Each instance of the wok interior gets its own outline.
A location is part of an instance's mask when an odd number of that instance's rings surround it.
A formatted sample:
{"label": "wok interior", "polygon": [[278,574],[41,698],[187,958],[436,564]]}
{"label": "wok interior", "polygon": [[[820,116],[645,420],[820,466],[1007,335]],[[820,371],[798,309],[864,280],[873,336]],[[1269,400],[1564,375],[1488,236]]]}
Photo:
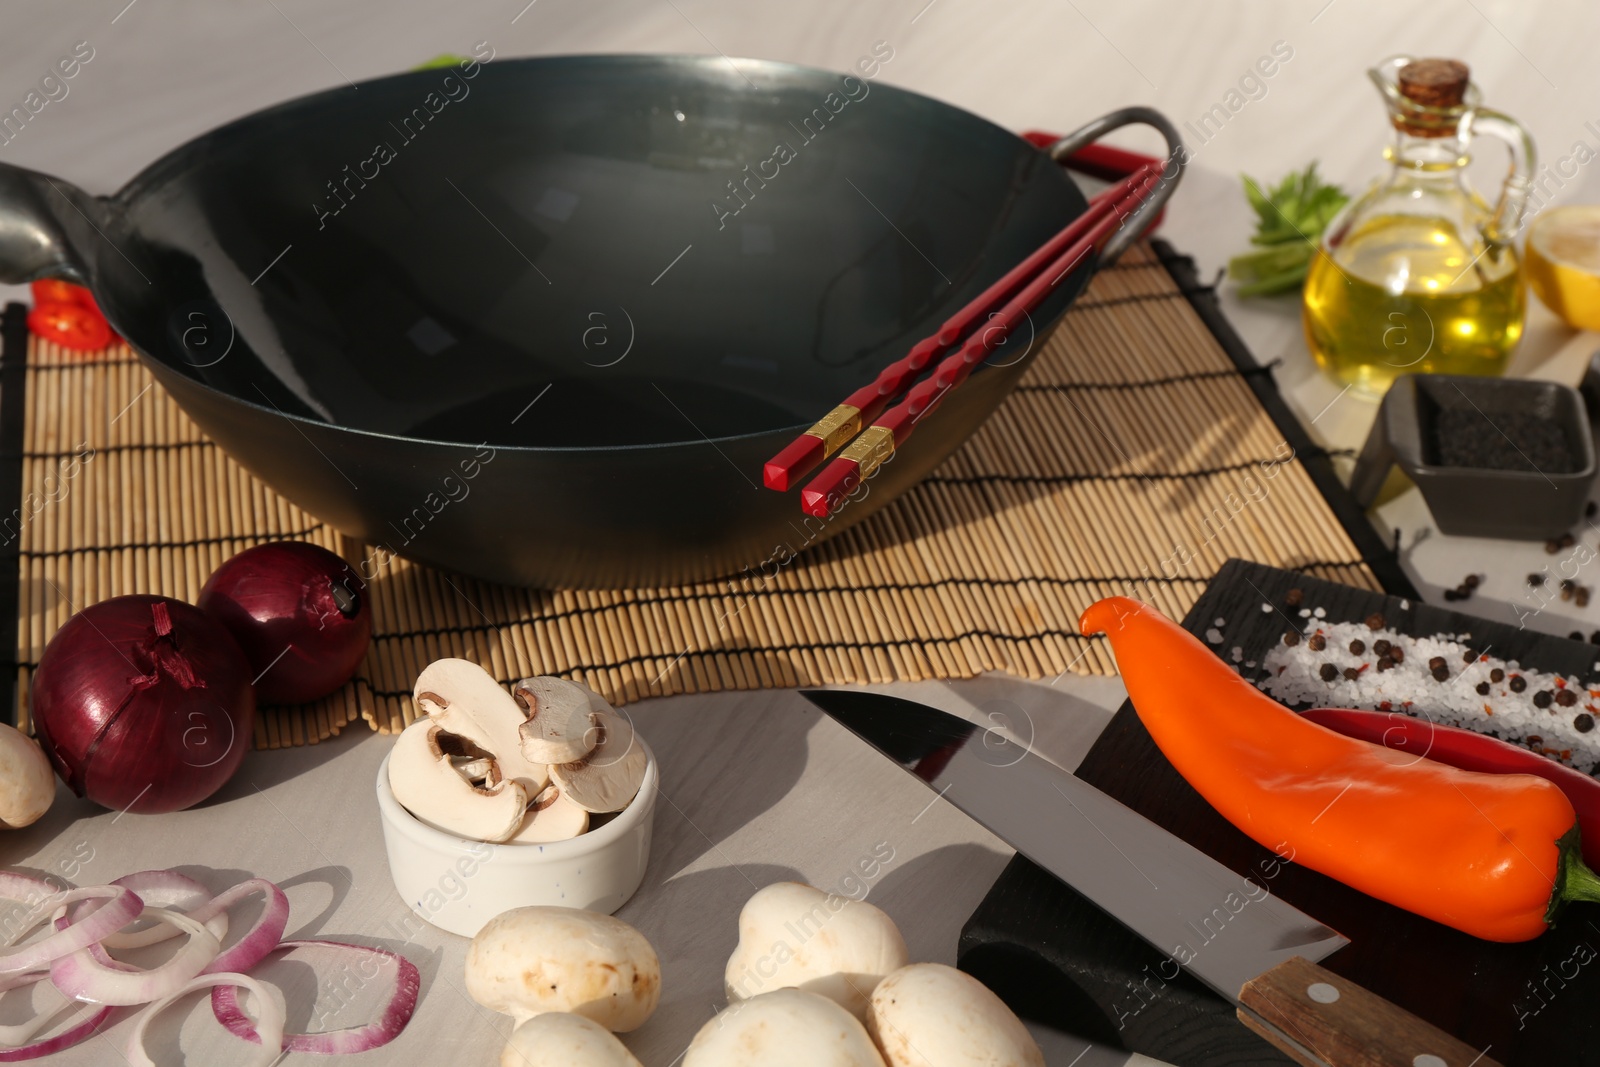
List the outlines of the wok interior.
{"label": "wok interior", "polygon": [[582,57],[490,63],[416,73],[320,94],[242,120],[168,155],[129,186],[120,242],[129,262],[107,256],[96,264],[96,284],[114,317],[144,351],[238,399],[345,426],[428,439],[501,445],[598,446],[692,441],[805,426],[925,335],[1079,211],[1084,200],[1066,176],[1016,136],[956,109],[870,81],[779,65],[696,58]]}

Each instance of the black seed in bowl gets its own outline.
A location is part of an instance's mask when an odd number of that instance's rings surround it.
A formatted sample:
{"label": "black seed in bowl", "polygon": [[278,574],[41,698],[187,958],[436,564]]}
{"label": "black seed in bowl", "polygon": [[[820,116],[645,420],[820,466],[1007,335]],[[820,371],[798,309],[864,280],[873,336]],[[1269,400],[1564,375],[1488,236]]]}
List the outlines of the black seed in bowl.
{"label": "black seed in bowl", "polygon": [[1349,649],[1352,654],[1359,655],[1365,652],[1366,646],[1364,642],[1359,639],[1353,639],[1349,645]]}
{"label": "black seed in bowl", "polygon": [[1300,634],[1296,631],[1287,631],[1283,637],[1283,644],[1288,647],[1296,647],[1300,642]]}
{"label": "black seed in bowl", "polygon": [[1322,679],[1331,682],[1335,680],[1339,677],[1339,670],[1333,664],[1325,663],[1320,667],[1319,673]]}
{"label": "black seed in bowl", "polygon": [[1312,651],[1323,651],[1326,647],[1326,638],[1320,633],[1312,635],[1307,642],[1308,648]]}
{"label": "black seed in bowl", "polygon": [[1584,733],[1592,731],[1594,727],[1594,720],[1593,716],[1587,713],[1581,713],[1574,718],[1574,726],[1579,732]]}
{"label": "black seed in bowl", "polygon": [[1504,681],[1506,676],[1503,669],[1496,667],[1491,670],[1490,677],[1490,681],[1497,683]]}
{"label": "black seed in bowl", "polygon": [[1519,693],[1524,692],[1527,687],[1527,682],[1521,675],[1514,675],[1510,678],[1509,687],[1512,692]]}
{"label": "black seed in bowl", "polygon": [[1550,706],[1554,697],[1551,692],[1547,690],[1542,690],[1535,693],[1532,699],[1535,706],[1542,709]]}
{"label": "black seed in bowl", "polygon": [[1434,441],[1439,465],[1546,474],[1573,473],[1576,469],[1576,456],[1561,427],[1551,420],[1529,412],[1509,411],[1496,412],[1491,418],[1475,407],[1444,409],[1437,412],[1434,424]]}
{"label": "black seed in bowl", "polygon": [[1476,687],[1476,692],[1480,695],[1488,696],[1491,691],[1491,688],[1489,682],[1480,682]]}
{"label": "black seed in bowl", "polygon": [[1578,698],[1576,694],[1569,689],[1562,689],[1556,694],[1555,699],[1556,703],[1564,707],[1570,707],[1576,705]]}

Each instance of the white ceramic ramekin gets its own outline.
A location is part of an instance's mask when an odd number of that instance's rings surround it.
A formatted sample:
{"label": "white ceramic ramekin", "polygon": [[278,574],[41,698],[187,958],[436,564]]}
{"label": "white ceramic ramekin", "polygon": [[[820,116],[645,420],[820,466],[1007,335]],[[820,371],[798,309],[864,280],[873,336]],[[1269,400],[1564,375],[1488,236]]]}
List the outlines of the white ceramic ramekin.
{"label": "white ceramic ramekin", "polygon": [[635,799],[609,822],[574,839],[544,844],[494,844],[469,840],[434,828],[417,820],[395,799],[388,781],[389,756],[385,756],[377,775],[376,792],[390,870],[397,892],[416,915],[432,925],[466,937],[474,936],[492,917],[514,908],[532,905],[564,906],[611,914],[621,907],[641,885],[650,852],[653,814],[659,790],[659,771],[653,753],[642,739],[635,738],[649,757],[644,781]]}

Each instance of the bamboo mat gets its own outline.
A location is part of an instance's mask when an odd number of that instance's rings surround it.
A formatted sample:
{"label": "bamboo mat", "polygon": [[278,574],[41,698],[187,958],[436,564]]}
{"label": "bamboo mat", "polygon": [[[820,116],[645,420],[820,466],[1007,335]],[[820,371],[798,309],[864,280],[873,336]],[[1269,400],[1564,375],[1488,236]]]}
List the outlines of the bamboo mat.
{"label": "bamboo mat", "polygon": [[[1376,590],[1379,581],[1250,385],[1251,368],[1239,368],[1148,244],[1097,276],[1011,396],[958,453],[894,504],[766,578],[752,577],[682,588],[608,591],[543,591],[500,587],[395,559],[372,583],[375,641],[356,680],[316,706],[263,709],[254,742],[266,748],[317,742],[359,719],[390,733],[412,719],[411,684],[423,665],[443,655],[477,659],[503,682],[540,673],[581,679],[619,705],[654,695],[729,689],[965,677],[996,669],[1034,678],[1115,671],[1103,642],[1076,633],[1078,612],[1099,596],[1131,592],[1181,619],[1226,558],[1240,557]],[[369,552],[274,493],[206,439],[124,345],[86,357],[31,337],[27,351],[21,507],[0,524],[0,548],[15,543],[18,564],[17,705],[25,721],[29,678],[47,640],[75,609],[111,596],[150,591],[193,601],[213,568],[242,548],[279,538],[309,539],[358,563]]]}

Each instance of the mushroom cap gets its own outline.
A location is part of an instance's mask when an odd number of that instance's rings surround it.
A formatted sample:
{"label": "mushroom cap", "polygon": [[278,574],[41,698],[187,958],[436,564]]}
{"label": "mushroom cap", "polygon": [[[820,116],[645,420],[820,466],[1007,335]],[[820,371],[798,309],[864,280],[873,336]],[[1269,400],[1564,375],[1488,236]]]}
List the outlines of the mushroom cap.
{"label": "mushroom cap", "polygon": [[505,843],[512,844],[534,844],[567,840],[580,836],[589,829],[590,816],[588,811],[566,799],[558,785],[552,784],[545,789],[529,806],[519,829]]}
{"label": "mushroom cap", "polygon": [[577,909],[533,905],[504,912],[489,921],[472,940],[465,959],[466,991],[480,1004],[521,1021],[549,1012],[571,1012],[584,1016],[613,1032],[628,1032],[644,1024],[657,1007],[661,990],[660,963],[653,947],[635,928],[614,917]]}
{"label": "mushroom cap", "polygon": [[56,795],[56,779],[48,758],[37,742],[9,725],[0,724],[0,827],[14,829],[27,826],[37,821],[48,810]]}
{"label": "mushroom cap", "polygon": [[518,681],[513,690],[514,699],[525,711],[527,719],[519,728],[522,755],[530,761],[546,765],[569,763],[581,760],[593,750],[598,738],[592,718],[595,694],[586,687],[556,677],[536,677]]}
{"label": "mushroom cap", "polygon": [[475,786],[462,773],[440,746],[441,727],[426,717],[413,723],[399,734],[389,758],[388,781],[396,800],[419,821],[442,831],[470,839],[491,842],[503,841],[521,827],[529,797],[516,781],[501,779],[494,761],[490,762],[490,783],[482,787]]}
{"label": "mushroom cap", "polygon": [[568,799],[592,813],[601,814],[623,810],[636,795],[644,780],[649,761],[642,746],[636,743],[635,732],[626,718],[614,712],[598,711],[593,713],[596,745],[582,761],[551,766],[550,775]]}
{"label": "mushroom cap", "polygon": [[739,916],[739,942],[725,969],[726,995],[731,1002],[790,986],[823,995],[865,1020],[868,1000],[879,980],[909,963],[905,942],[893,920],[876,906],[798,883],[782,882],[763,887],[746,902]]}
{"label": "mushroom cap", "polygon": [[828,998],[796,989],[781,989],[734,1003],[705,1024],[693,1039],[682,1061],[682,1067],[884,1067],[884,1061],[857,1017]]}
{"label": "mushroom cap", "polygon": [[868,1027],[890,1067],[928,1067],[929,1061],[920,1050],[937,1049],[940,1067],[1046,1067],[1043,1054],[1020,1020],[994,993],[972,976],[944,964],[920,963],[904,967],[885,978],[874,991],[869,1006]]}
{"label": "mushroom cap", "polygon": [[516,780],[530,797],[538,794],[549,782],[547,766],[527,760],[521,752],[519,729],[527,717],[508,691],[478,664],[459,658],[443,658],[430,663],[419,673],[413,692],[418,709],[448,732],[462,737],[497,759],[503,777]]}
{"label": "mushroom cap", "polygon": [[570,1013],[551,1012],[537,1016],[522,1023],[515,1028],[501,1057],[501,1067],[643,1067],[613,1034],[586,1017]]}

